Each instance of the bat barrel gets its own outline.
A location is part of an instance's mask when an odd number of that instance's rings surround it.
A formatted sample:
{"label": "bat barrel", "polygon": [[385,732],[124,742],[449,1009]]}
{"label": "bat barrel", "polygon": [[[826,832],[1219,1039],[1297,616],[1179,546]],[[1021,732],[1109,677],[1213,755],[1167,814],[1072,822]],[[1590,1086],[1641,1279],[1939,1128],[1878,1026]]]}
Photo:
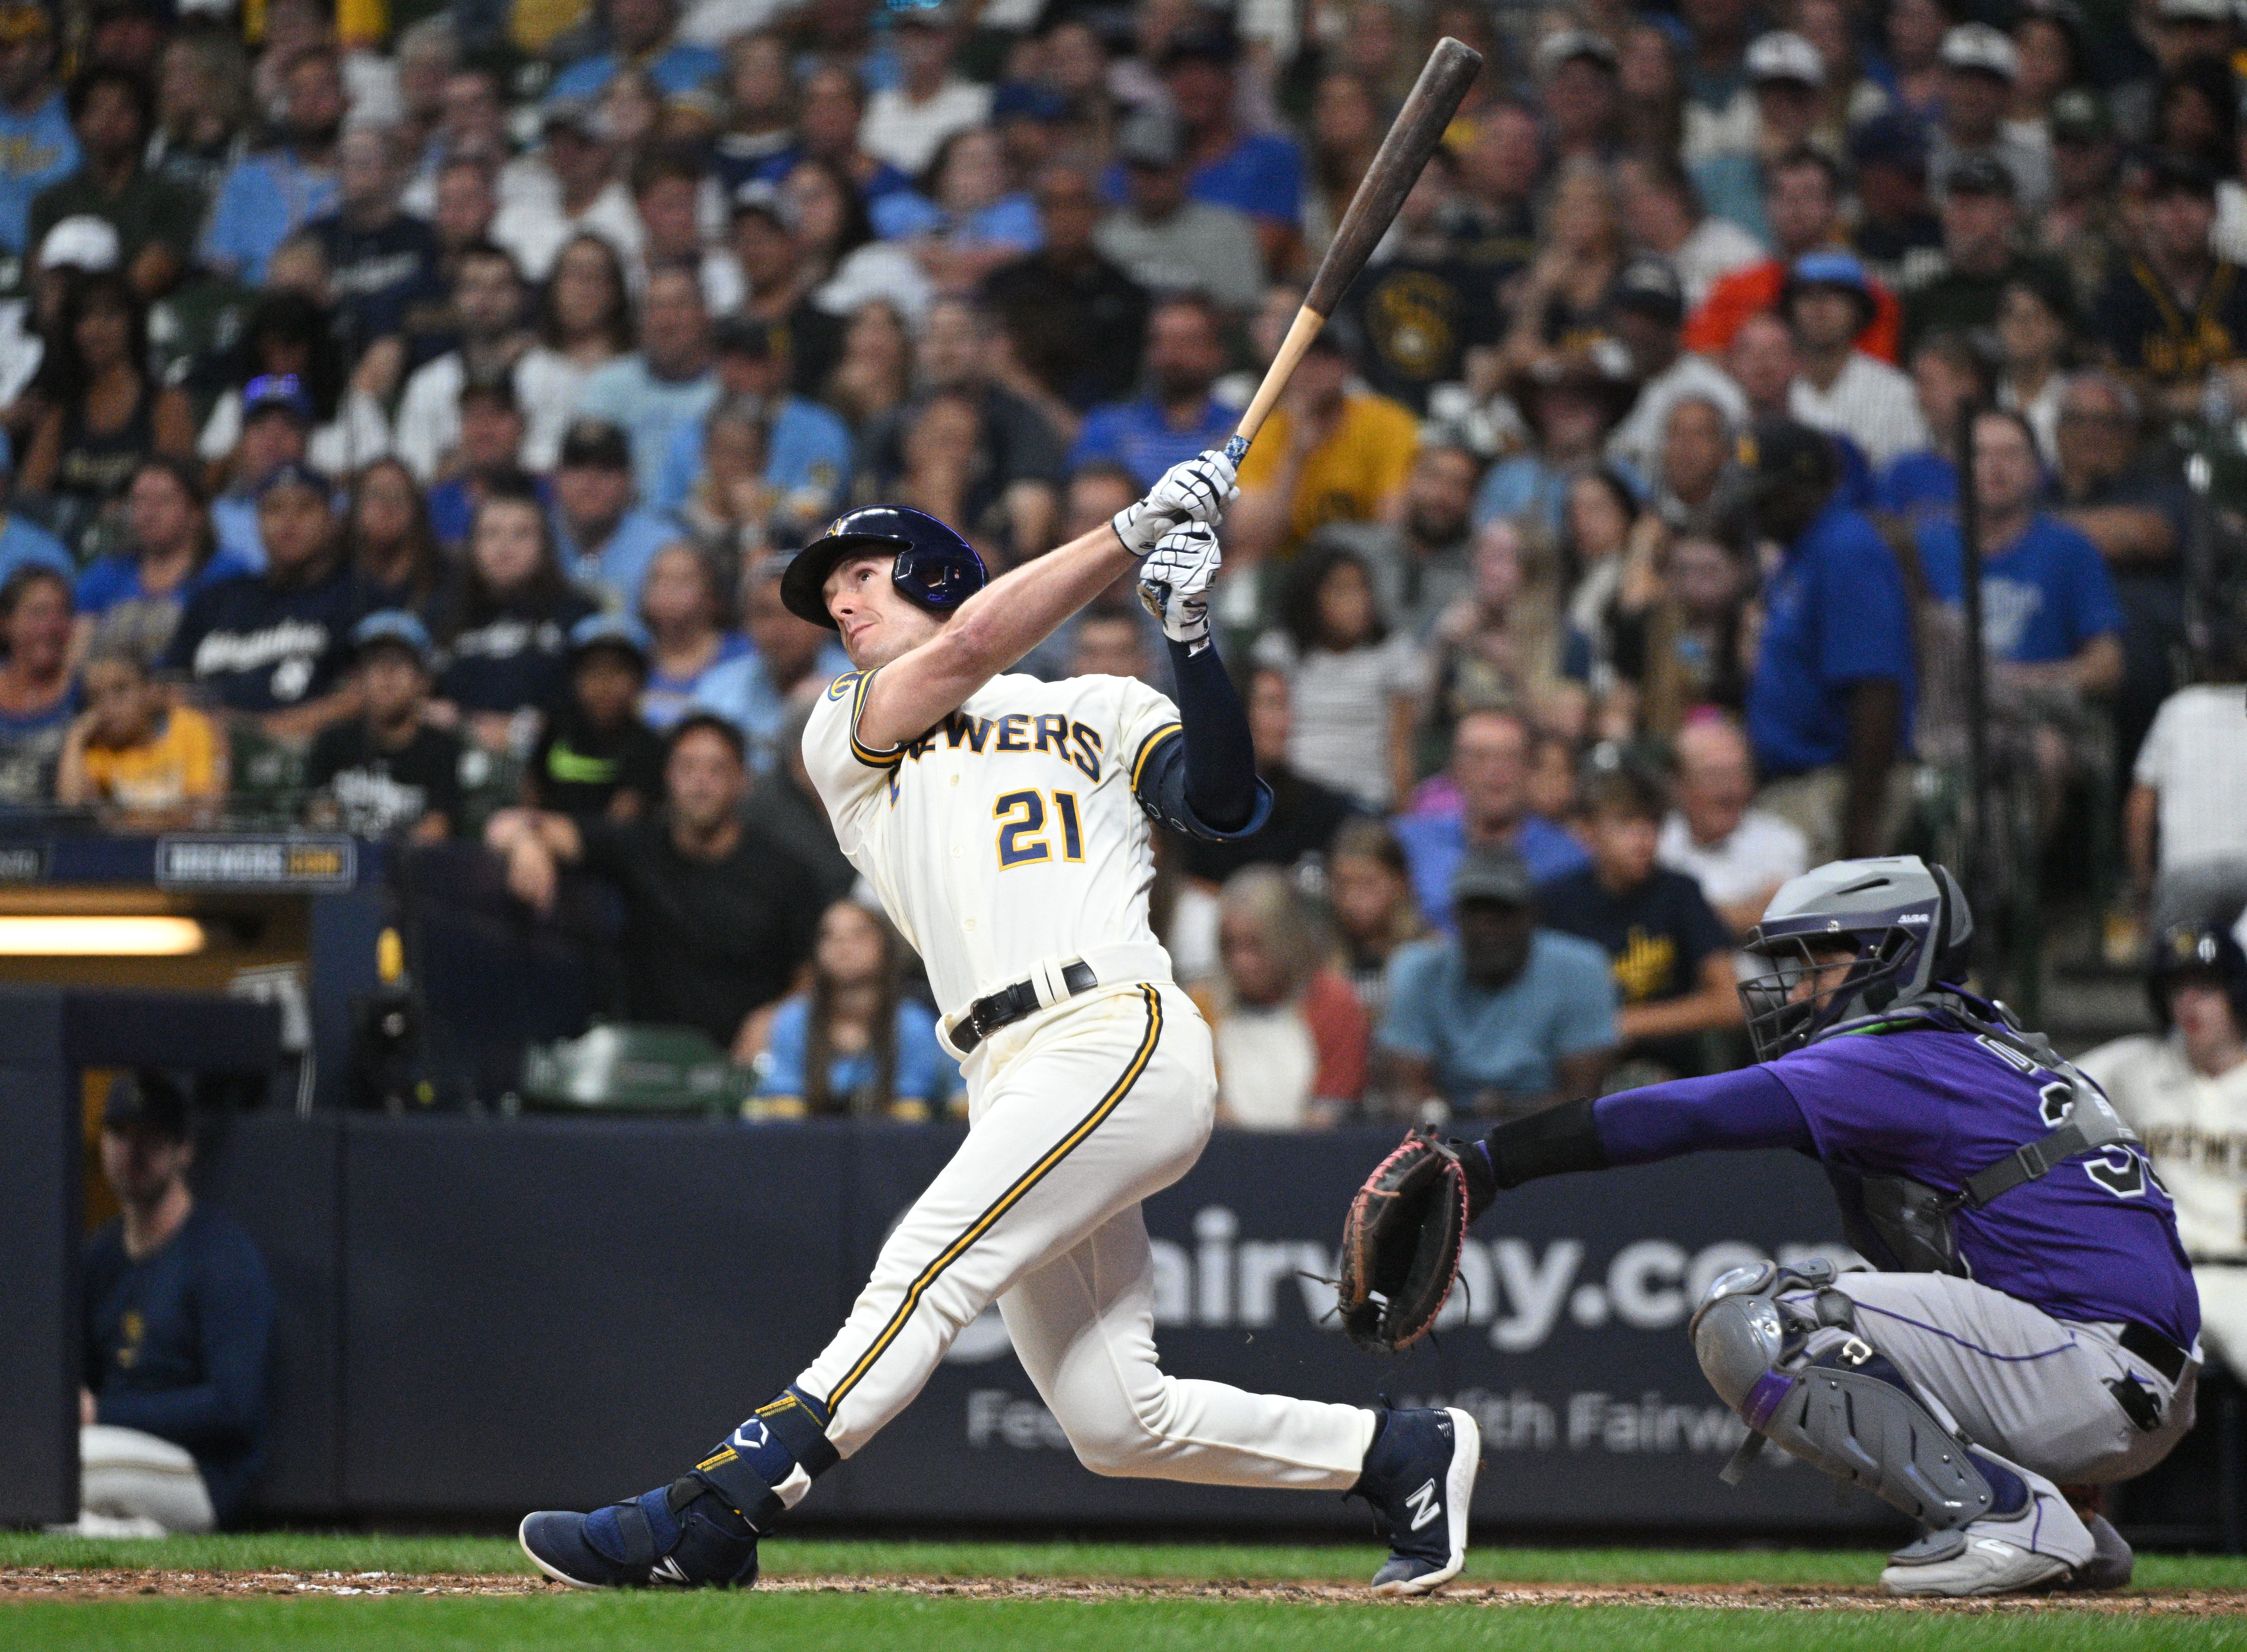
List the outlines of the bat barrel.
{"label": "bat barrel", "polygon": [[1435,149],[1483,64],[1481,53],[1447,36],[1438,43],[1368,169],[1335,233],[1304,301],[1307,307],[1328,317],[1387,230]]}
{"label": "bat barrel", "polygon": [[1448,36],[1438,44],[1361,181],[1296,316],[1225,451],[1237,465],[1268,415],[1300,360],[1389,227],[1439,141],[1483,63],[1479,53]]}

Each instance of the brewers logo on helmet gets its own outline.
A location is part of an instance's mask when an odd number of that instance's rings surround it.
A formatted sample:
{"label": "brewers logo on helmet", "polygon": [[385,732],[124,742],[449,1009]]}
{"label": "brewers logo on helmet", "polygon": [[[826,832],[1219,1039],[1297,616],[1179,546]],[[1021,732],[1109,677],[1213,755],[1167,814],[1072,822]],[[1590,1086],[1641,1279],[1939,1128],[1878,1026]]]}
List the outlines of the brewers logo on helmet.
{"label": "brewers logo on helmet", "polygon": [[977,553],[960,535],[927,514],[905,507],[874,505],[853,510],[837,519],[827,532],[797,554],[781,578],[782,603],[800,618],[830,630],[840,630],[824,604],[823,587],[828,576],[843,561],[853,555],[894,554],[891,583],[909,599],[936,614],[949,614],[985,585],[988,575]]}

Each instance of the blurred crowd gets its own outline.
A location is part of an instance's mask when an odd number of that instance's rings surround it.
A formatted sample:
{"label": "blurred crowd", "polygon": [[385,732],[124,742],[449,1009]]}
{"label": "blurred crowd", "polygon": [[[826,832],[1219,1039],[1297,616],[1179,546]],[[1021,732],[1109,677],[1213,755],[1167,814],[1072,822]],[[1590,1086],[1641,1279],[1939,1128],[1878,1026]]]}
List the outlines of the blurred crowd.
{"label": "blurred crowd", "polygon": [[[1968,735],[1965,609],[1982,616],[1985,776],[2009,801],[2013,858],[2087,842],[2109,948],[2247,903],[2247,651],[2231,613],[2247,385],[2246,41],[2230,0],[1693,0],[1555,3],[775,0],[160,0],[0,1],[0,806],[126,831],[277,822],[490,849],[517,901],[551,913],[590,876],[622,900],[620,1012],[698,1027],[760,1071],[768,1110],[941,1111],[958,1089],[896,937],[859,907],[794,749],[804,705],[845,662],[777,597],[788,555],[850,504],[901,502],[956,524],[997,572],[1100,523],[1172,463],[1228,435],[1432,40],[1458,37],[1486,59],[1443,145],[1244,461],[1215,607],[1278,809],[1251,842],[1159,844],[1156,923],[1216,1026],[1228,1118],[1281,1129],[1373,1110],[1503,1114],[1635,1075],[1702,1071],[1739,1059],[1732,950],[1780,880],[1834,855],[1957,843]],[[1098,599],[1020,669],[1164,676],[1127,582]]]}

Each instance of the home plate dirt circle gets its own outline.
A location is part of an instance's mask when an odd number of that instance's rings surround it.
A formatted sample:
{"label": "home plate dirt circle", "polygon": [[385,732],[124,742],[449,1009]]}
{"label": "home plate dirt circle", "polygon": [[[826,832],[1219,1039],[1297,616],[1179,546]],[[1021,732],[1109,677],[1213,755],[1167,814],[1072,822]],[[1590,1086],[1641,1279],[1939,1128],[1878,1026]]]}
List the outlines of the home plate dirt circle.
{"label": "home plate dirt circle", "polygon": [[[1866,1587],[1776,1587],[1751,1584],[1599,1585],[1469,1582],[1425,1600],[1393,1601],[1399,1608],[1435,1608],[1604,1605],[1714,1608],[1772,1612],[1820,1610],[1995,1613],[2079,1613],[2105,1615],[2201,1618],[2247,1614],[2247,1590],[2151,1590],[2100,1595],[2062,1594],[1965,1601],[1899,1601]],[[531,1576],[325,1572],[92,1569],[0,1567],[0,1601],[272,1596],[383,1598],[404,1596],[519,1596],[566,1594],[561,1586]],[[1338,1605],[1377,1603],[1362,1587],[1342,1584],[941,1577],[835,1575],[768,1577],[758,1588],[768,1593],[886,1593],[964,1599],[1103,1601],[1134,1599]]]}

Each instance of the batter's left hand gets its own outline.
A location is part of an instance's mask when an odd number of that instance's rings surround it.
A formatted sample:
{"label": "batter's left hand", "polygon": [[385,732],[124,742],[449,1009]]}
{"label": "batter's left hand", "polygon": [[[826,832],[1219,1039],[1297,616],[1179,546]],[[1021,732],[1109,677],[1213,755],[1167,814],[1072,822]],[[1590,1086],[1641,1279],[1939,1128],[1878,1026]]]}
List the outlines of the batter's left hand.
{"label": "batter's left hand", "polygon": [[1137,589],[1142,603],[1160,624],[1167,638],[1187,645],[1191,652],[1199,653],[1209,643],[1208,591],[1222,563],[1222,555],[1214,529],[1198,523],[1186,523],[1164,535],[1144,561]]}
{"label": "batter's left hand", "polygon": [[1120,512],[1111,521],[1122,544],[1134,556],[1146,556],[1170,530],[1190,523],[1215,528],[1238,489],[1235,463],[1222,452],[1213,448],[1170,468],[1142,499]]}

